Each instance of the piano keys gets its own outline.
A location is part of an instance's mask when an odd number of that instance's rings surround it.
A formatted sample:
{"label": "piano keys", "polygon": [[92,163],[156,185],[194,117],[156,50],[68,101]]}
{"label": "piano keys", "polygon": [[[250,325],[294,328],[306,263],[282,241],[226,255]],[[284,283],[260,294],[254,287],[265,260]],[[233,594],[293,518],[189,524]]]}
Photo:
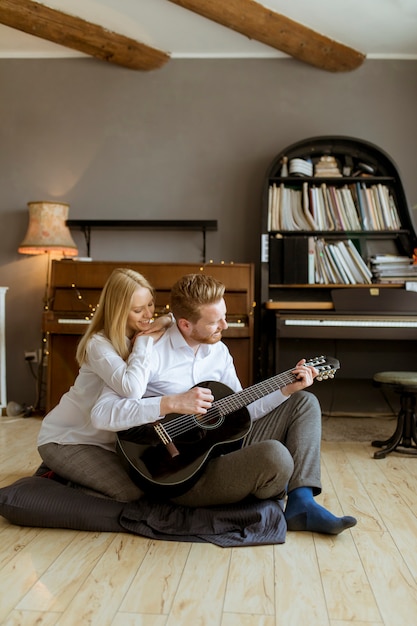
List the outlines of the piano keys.
{"label": "piano keys", "polygon": [[351,339],[412,340],[417,338],[417,316],[409,316],[397,315],[393,316],[320,314],[276,314],[276,328],[277,338],[318,338]]}

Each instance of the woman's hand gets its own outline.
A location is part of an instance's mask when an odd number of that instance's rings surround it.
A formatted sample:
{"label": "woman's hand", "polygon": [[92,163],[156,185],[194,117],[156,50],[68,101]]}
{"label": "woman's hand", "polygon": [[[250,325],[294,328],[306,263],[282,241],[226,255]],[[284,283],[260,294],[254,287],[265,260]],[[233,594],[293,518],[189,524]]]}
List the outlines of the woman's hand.
{"label": "woman's hand", "polygon": [[296,377],[297,380],[287,385],[281,389],[283,395],[288,396],[295,392],[306,388],[312,385],[314,381],[314,378],[318,375],[318,371],[312,366],[305,366],[306,359],[300,360],[292,371],[292,372]]}
{"label": "woman's hand", "polygon": [[153,337],[155,343],[175,321],[171,313],[168,314],[156,317],[153,322],[149,324],[149,328],[137,333],[132,340],[132,346],[137,336],[148,335]]}

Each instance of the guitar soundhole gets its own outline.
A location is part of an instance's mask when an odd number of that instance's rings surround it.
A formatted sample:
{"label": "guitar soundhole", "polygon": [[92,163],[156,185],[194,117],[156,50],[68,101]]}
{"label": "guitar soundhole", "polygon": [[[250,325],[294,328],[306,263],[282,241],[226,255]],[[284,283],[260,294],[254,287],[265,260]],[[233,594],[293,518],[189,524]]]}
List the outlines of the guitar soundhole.
{"label": "guitar soundhole", "polygon": [[207,430],[218,428],[224,422],[224,418],[215,407],[210,408],[206,415],[194,416],[195,424],[200,428]]}

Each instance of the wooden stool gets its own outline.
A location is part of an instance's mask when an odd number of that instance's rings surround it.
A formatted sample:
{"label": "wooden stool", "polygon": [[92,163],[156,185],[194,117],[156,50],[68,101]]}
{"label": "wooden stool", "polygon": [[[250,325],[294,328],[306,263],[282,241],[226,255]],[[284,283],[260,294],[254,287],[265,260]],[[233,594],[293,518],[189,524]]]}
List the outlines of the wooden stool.
{"label": "wooden stool", "polygon": [[386,454],[396,450],[396,451],[413,455],[417,455],[417,443],[416,416],[415,412],[417,389],[417,372],[407,371],[386,371],[376,373],[373,378],[374,382],[376,386],[387,385],[400,395],[400,410],[397,417],[397,426],[393,435],[388,439],[384,441],[373,441],[371,446],[383,448],[382,450],[374,453],[374,458],[377,459],[385,458]]}

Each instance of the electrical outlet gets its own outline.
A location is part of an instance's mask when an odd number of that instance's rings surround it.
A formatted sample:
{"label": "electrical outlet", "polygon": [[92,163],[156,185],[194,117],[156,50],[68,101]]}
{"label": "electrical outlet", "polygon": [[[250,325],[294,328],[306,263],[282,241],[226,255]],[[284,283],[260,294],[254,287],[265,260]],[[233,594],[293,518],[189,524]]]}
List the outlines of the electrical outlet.
{"label": "electrical outlet", "polygon": [[25,351],[24,355],[25,361],[33,363],[38,363],[38,356],[37,351]]}

